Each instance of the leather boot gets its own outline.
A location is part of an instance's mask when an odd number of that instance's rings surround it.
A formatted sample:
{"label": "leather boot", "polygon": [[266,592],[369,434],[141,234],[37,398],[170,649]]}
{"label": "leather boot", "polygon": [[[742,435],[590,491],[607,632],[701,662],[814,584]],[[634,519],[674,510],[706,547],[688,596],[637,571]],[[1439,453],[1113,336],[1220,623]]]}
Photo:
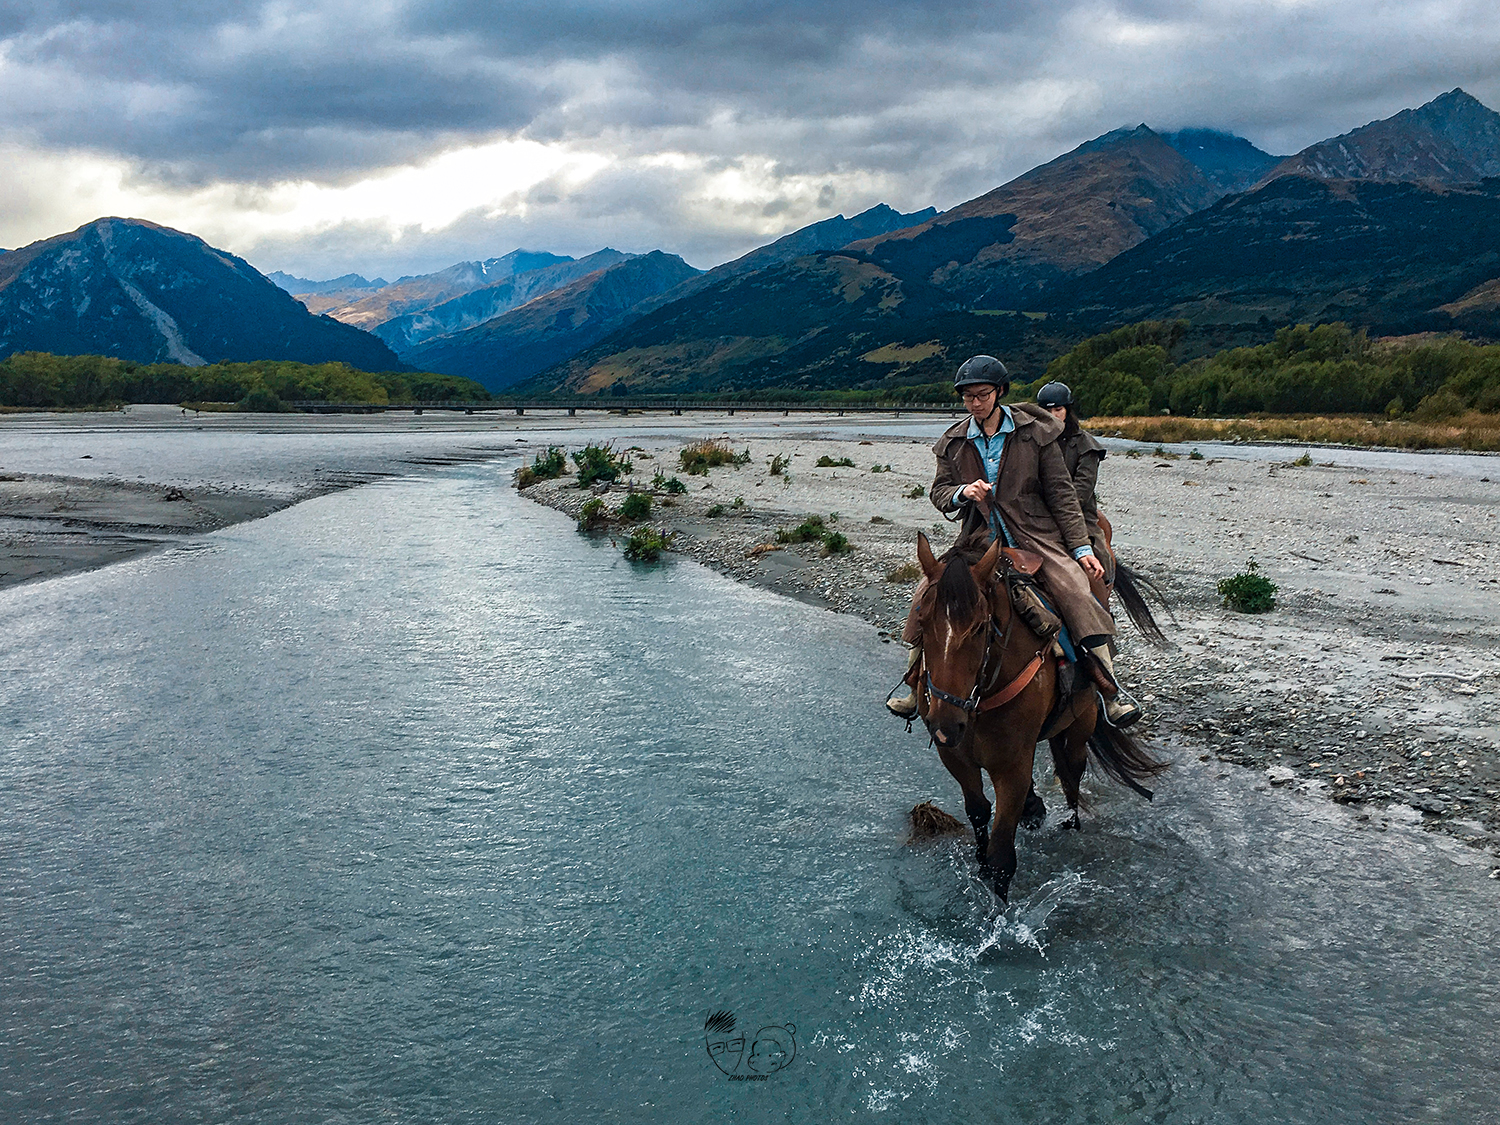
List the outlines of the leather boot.
{"label": "leather boot", "polygon": [[889,711],[899,718],[909,720],[916,716],[918,708],[918,692],[913,673],[919,664],[922,654],[921,644],[915,644],[908,649],[907,671],[901,686],[907,689],[906,694],[898,698],[887,698],[886,705]]}
{"label": "leather boot", "polygon": [[[1142,709],[1132,701],[1122,698],[1118,693],[1105,699],[1106,718],[1116,729],[1123,729],[1136,723],[1142,716]],[[1118,679],[1115,674],[1109,649],[1107,644],[1087,650],[1099,662],[1110,679],[1115,683],[1118,692]]]}

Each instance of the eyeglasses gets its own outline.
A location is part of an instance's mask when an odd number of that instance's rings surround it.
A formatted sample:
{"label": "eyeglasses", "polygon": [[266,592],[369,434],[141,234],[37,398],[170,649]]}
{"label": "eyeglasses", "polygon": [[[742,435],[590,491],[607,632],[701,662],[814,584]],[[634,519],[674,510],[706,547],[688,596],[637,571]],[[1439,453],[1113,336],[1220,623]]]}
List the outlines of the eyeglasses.
{"label": "eyeglasses", "polygon": [[961,398],[965,403],[981,401],[991,397],[995,394],[995,388],[988,388],[982,391],[972,392],[961,392]]}

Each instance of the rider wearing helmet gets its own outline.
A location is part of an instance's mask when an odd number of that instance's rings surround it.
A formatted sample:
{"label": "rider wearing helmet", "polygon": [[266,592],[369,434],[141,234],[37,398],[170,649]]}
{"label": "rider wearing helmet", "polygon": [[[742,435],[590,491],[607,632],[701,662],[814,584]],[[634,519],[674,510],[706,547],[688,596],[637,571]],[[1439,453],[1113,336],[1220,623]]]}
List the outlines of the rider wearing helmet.
{"label": "rider wearing helmet", "polygon": [[1080,428],[1076,410],[1076,401],[1069,387],[1064,383],[1053,381],[1044,385],[1037,394],[1037,404],[1064,423],[1062,435],[1058,441],[1088,529],[1091,546],[1104,568],[1106,585],[1113,584],[1114,559],[1099,523],[1096,489],[1100,463],[1107,454],[1105,448],[1092,434]]}
{"label": "rider wearing helmet", "polygon": [[[1025,403],[1005,406],[1000,401],[1009,390],[1010,378],[1003,362],[984,354],[967,360],[959,369],[954,384],[970,416],[949,428],[932,447],[938,464],[929,499],[945,516],[962,524],[953,549],[979,557],[996,538],[1042,556],[1041,579],[1077,644],[1091,652],[1112,679],[1113,669],[1109,645],[1115,630],[1112,617],[1093,595],[1089,578],[1103,578],[1103,567],[1093,551],[1083,513],[1059,443],[1065,424],[1041,407]],[[916,611],[926,580],[917,587],[902,639],[911,645],[907,678],[921,656]],[[1116,725],[1132,723],[1140,712],[1117,698],[1107,700],[1106,713]],[[918,709],[916,689],[886,704],[899,717],[910,718]]]}

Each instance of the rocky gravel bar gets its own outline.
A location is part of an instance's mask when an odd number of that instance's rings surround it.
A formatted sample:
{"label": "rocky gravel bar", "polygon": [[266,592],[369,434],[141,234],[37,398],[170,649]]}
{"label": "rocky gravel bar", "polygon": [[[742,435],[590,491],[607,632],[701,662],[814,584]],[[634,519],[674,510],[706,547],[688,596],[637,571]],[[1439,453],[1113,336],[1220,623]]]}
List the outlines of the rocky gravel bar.
{"label": "rocky gravel bar", "polygon": [[[1500,722],[1493,710],[1500,668],[1500,458],[1493,476],[1349,468],[1334,451],[1291,449],[1283,461],[1200,456],[1181,446],[1173,453],[1115,449],[1101,468],[1100,495],[1121,558],[1160,589],[1172,608],[1158,613],[1171,645],[1153,649],[1122,616],[1120,672],[1148,710],[1142,739],[1258,771],[1266,786],[1319,794],[1349,806],[1372,829],[1410,820],[1500,856]],[[635,476],[582,491],[571,476],[528,486],[525,496],[574,515],[596,494],[612,511],[630,490],[652,493],[652,523],[672,535],[673,549],[729,576],[869,621],[888,642],[898,634],[915,580],[915,533],[925,530],[938,551],[953,541],[953,529],[925,498],[934,465],[927,440],[839,441],[792,437],[734,442],[750,459],[694,477],[682,471],[678,444],[660,440],[630,449]],[[1274,611],[1253,616],[1226,609],[1217,594],[1217,581],[1243,570],[1252,559],[1278,587]],[[818,543],[780,544],[775,535],[811,515],[848,538],[849,554],[828,554]],[[658,475],[688,487],[677,496],[650,484]],[[616,522],[601,532],[622,539],[630,530]],[[902,663],[892,652],[892,683]]]}

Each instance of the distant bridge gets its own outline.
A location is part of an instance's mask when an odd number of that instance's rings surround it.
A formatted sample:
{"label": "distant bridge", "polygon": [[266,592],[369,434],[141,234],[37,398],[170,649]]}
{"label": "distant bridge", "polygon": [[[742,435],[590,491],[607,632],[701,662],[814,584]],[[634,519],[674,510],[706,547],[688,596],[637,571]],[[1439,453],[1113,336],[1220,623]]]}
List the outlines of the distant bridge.
{"label": "distant bridge", "polygon": [[964,411],[960,404],[858,404],[831,402],[785,402],[781,401],[711,402],[688,400],[613,398],[589,398],[573,400],[546,399],[464,402],[441,401],[397,404],[294,402],[288,404],[295,410],[311,413],[364,413],[444,411],[471,414],[483,412],[509,412],[523,416],[529,411],[565,411],[569,417],[585,411],[619,414],[636,413],[714,413],[732,416],[738,413],[810,413],[842,415],[849,414],[884,414],[899,417],[903,414],[931,414],[958,415]]}

